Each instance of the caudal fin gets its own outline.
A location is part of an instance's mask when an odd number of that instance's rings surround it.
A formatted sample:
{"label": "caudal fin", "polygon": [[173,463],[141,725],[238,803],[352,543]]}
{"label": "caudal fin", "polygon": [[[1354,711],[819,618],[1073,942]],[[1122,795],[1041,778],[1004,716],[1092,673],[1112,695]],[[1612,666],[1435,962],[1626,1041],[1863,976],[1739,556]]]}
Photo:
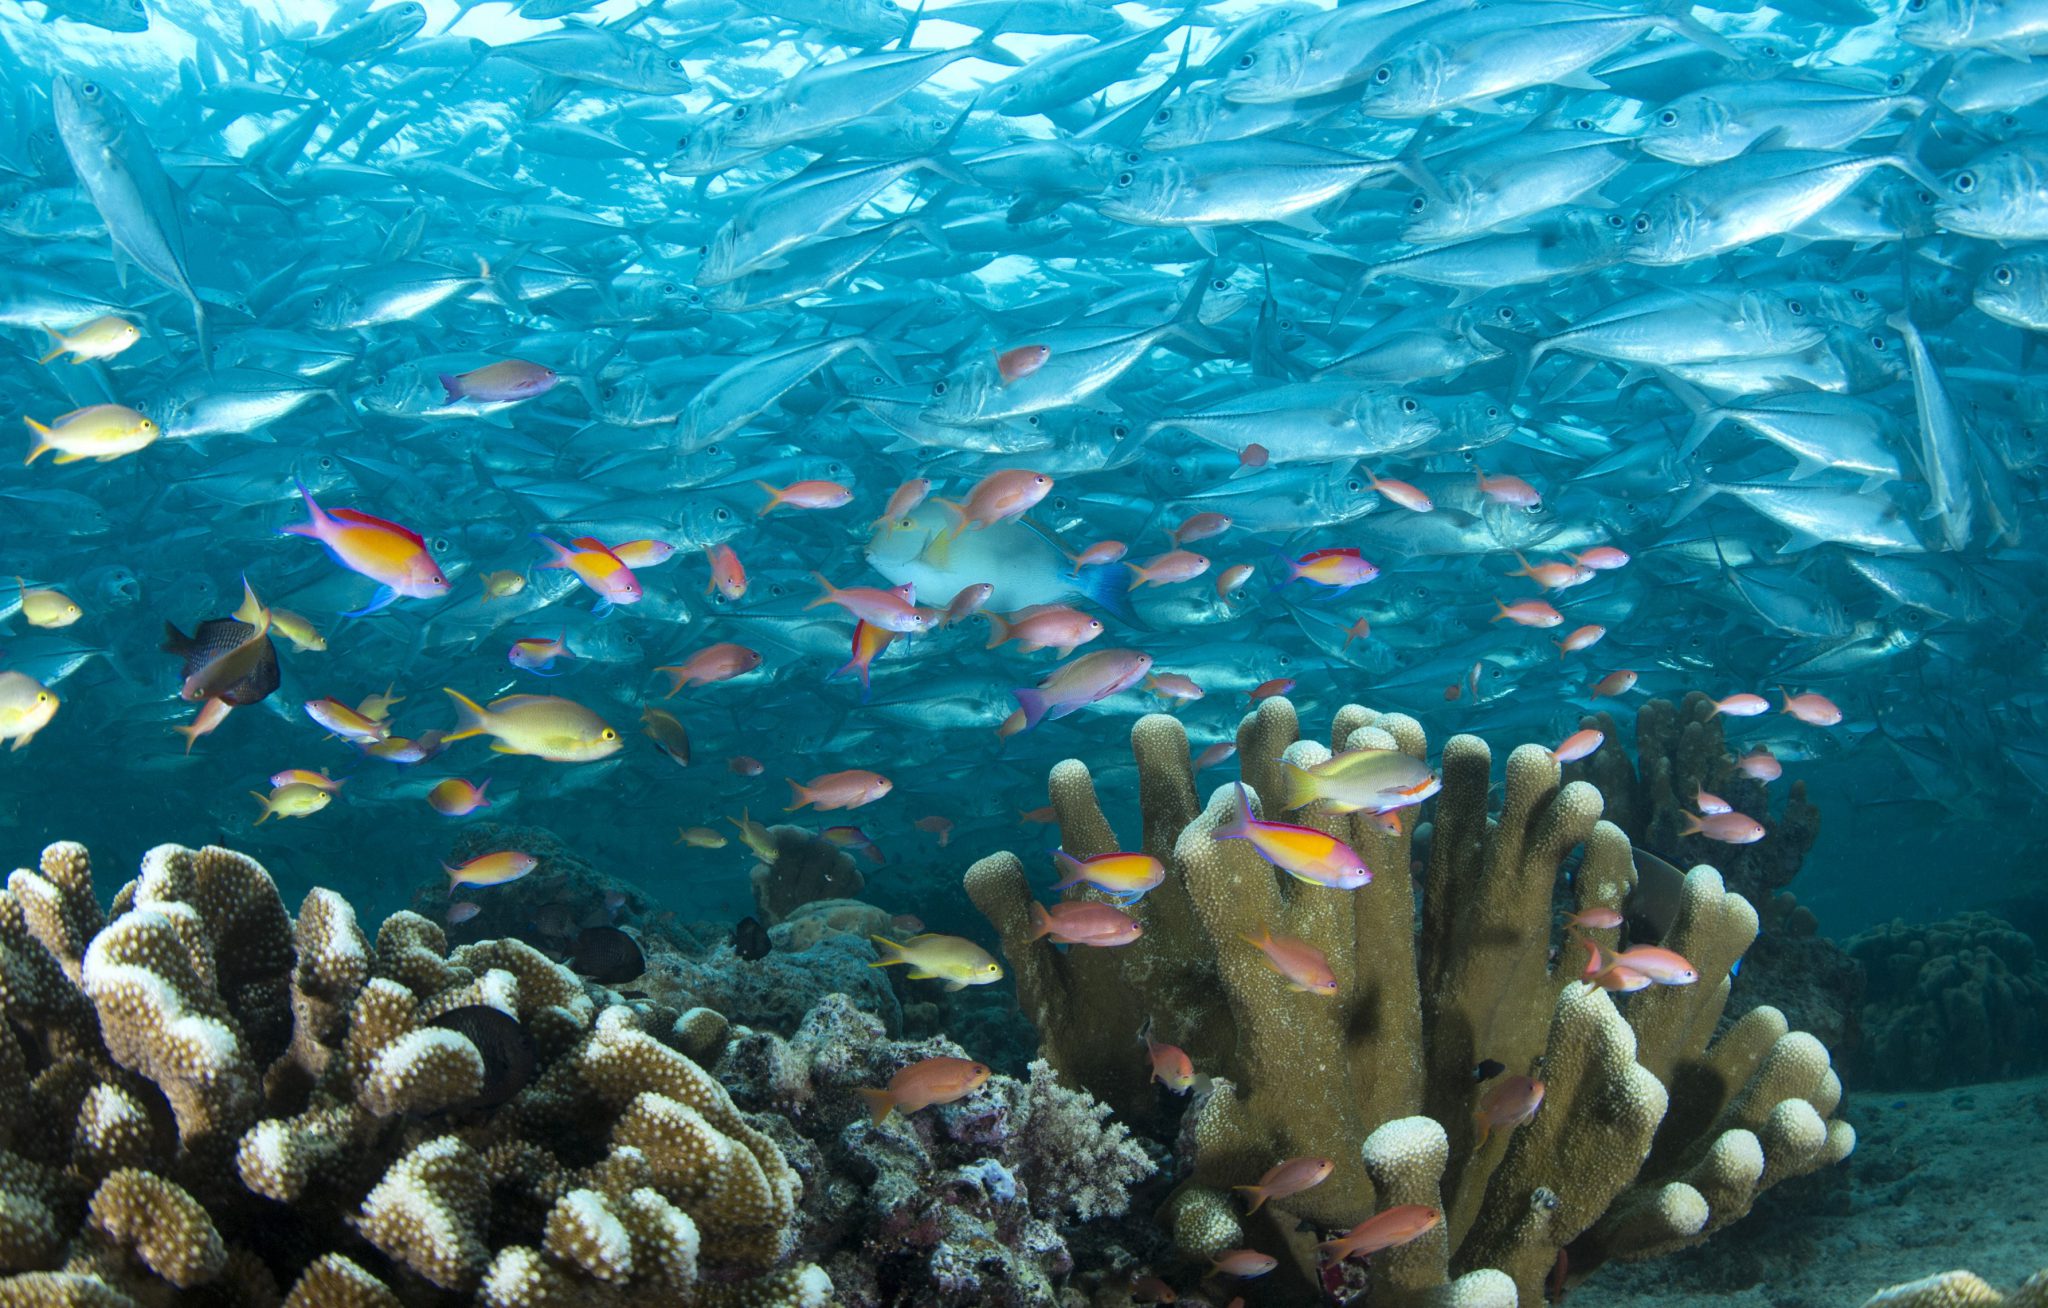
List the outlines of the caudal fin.
{"label": "caudal fin", "polygon": [[1014,633],[1013,624],[1001,615],[987,610],[982,610],[974,614],[990,622],[990,636],[985,648],[994,649],[1012,638]]}
{"label": "caudal fin", "polygon": [[1072,579],[1072,586],[1076,591],[1122,623],[1141,631],[1152,630],[1132,606],[1130,595],[1131,587],[1124,572],[1114,567],[1099,567],[1085,570],[1078,578]]}
{"label": "caudal fin", "polygon": [[437,377],[445,392],[444,403],[453,403],[463,398],[464,394],[462,383],[458,377],[444,373],[438,373]]}
{"label": "caudal fin", "polygon": [[869,967],[884,967],[909,961],[899,943],[885,937],[871,935],[870,940],[877,950],[879,959],[868,964]]}
{"label": "caudal fin", "polygon": [[1282,761],[1282,792],[1281,806],[1283,810],[1292,810],[1304,807],[1320,798],[1316,778],[1306,769],[1294,763]]}
{"label": "caudal fin", "polygon": [[794,812],[812,803],[813,799],[804,785],[786,777],[785,781],[792,789],[792,804],[785,807],[784,812]]}
{"label": "caudal fin", "polygon": [[896,1107],[895,1097],[888,1090],[861,1088],[858,1092],[867,1103],[870,1111],[872,1124],[879,1126]]}
{"label": "caudal fin", "polygon": [[1055,924],[1050,915],[1042,905],[1034,902],[1030,906],[1031,932],[1030,939],[1035,941],[1052,933],[1055,929]]}
{"label": "caudal fin", "polygon": [[1234,784],[1237,803],[1235,814],[1231,820],[1211,833],[1211,840],[1241,839],[1248,838],[1252,831],[1251,824],[1253,820],[1247,789],[1241,781]]}
{"label": "caudal fin", "polygon": [[1018,688],[1012,692],[1018,703],[1023,720],[1018,730],[1031,730],[1044,719],[1051,706],[1043,692],[1032,688]]}
{"label": "caudal fin", "polygon": [[487,733],[488,712],[472,700],[451,688],[443,687],[444,692],[455,701],[457,717],[456,726],[442,737],[443,743],[451,743]]}

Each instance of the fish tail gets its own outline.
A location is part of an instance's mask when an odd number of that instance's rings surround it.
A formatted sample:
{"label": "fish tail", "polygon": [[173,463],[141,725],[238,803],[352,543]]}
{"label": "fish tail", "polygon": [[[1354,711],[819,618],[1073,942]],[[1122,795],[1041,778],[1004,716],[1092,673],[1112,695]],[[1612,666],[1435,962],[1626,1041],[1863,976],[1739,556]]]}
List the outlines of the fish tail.
{"label": "fish tail", "polygon": [[1134,590],[1142,587],[1149,583],[1151,579],[1145,567],[1139,564],[1126,561],[1124,566],[1131,570],[1132,576],[1130,588]]}
{"label": "fish tail", "polygon": [[303,482],[295,478],[294,483],[300,494],[308,515],[308,521],[300,524],[289,524],[279,529],[279,534],[288,534],[319,539],[322,528],[330,519],[318,505]]}
{"label": "fish tail", "polygon": [[822,589],[822,593],[805,606],[807,610],[827,604],[832,603],[838,590],[823,574],[815,571],[810,574]]}
{"label": "fish tail", "polygon": [[55,448],[49,441],[50,429],[31,418],[24,416],[24,421],[36,435],[36,439],[24,462],[24,466],[32,465],[39,457]]}
{"label": "fish tail", "polygon": [[1087,880],[1087,868],[1083,863],[1062,849],[1054,849],[1053,854],[1054,860],[1064,874],[1063,879],[1056,882],[1052,888],[1056,890],[1063,890]]}
{"label": "fish tail", "polygon": [[488,712],[472,700],[451,688],[443,687],[444,692],[456,702],[457,719],[455,727],[441,738],[445,744],[487,733]]}
{"label": "fish tail", "polygon": [[47,364],[65,352],[68,347],[64,337],[56,331],[45,326],[43,329],[57,345],[38,359],[39,364]]}
{"label": "fish tail", "polygon": [[958,502],[941,498],[935,498],[930,502],[940,510],[947,520],[947,524],[941,533],[941,537],[948,542],[958,538],[966,529],[968,524],[968,514],[966,508]]}
{"label": "fish tail", "polygon": [[1776,688],[1783,699],[1783,705],[1780,710],[1781,714],[1790,712],[1791,697],[1785,687],[1779,684]]}
{"label": "fish tail", "polygon": [[444,373],[437,373],[437,378],[445,392],[444,403],[452,403],[464,397],[464,392],[462,383],[458,377]]}
{"label": "fish tail", "polygon": [[252,798],[256,799],[263,808],[263,813],[253,825],[260,826],[274,814],[268,797],[261,793],[253,790],[248,792]]}
{"label": "fish tail", "polygon": [[869,967],[885,967],[910,961],[899,942],[876,935],[870,935],[869,939],[878,951],[878,959],[868,964]]}
{"label": "fish tail", "polygon": [[1295,763],[1283,761],[1281,778],[1282,790],[1281,806],[1283,810],[1292,810],[1304,807],[1320,798],[1317,786],[1317,780],[1308,770]]}
{"label": "fish tail", "polygon": [[885,1121],[897,1104],[890,1090],[862,1088],[857,1091],[867,1103],[870,1111],[872,1124],[878,1126]]}
{"label": "fish tail", "polygon": [[793,803],[785,807],[784,812],[794,812],[813,802],[813,797],[803,785],[786,776],[785,781],[791,786]]}
{"label": "fish tail", "polygon": [[1236,783],[1236,809],[1231,820],[1211,833],[1211,840],[1248,839],[1252,833],[1253,817],[1246,788],[1241,781]]}
{"label": "fish tail", "polygon": [[1051,706],[1043,692],[1032,688],[1018,688],[1012,692],[1017,701],[1024,720],[1019,730],[1028,730],[1033,728],[1045,717]]}
{"label": "fish tail", "polygon": [[1030,939],[1036,941],[1055,931],[1055,923],[1043,906],[1034,901],[1030,906],[1030,917],[1032,929]]}
{"label": "fish tail", "polygon": [[574,552],[568,549],[544,534],[535,533],[533,538],[545,546],[551,553],[550,559],[535,565],[538,569],[556,569],[569,568],[575,556]]}
{"label": "fish tail", "polygon": [[1492,597],[1493,601],[1496,605],[1498,610],[1497,614],[1488,621],[1492,622],[1497,622],[1508,615],[1507,606],[1497,597]]}
{"label": "fish tail", "polygon": [[757,517],[768,515],[783,503],[785,498],[783,490],[764,480],[756,479],[753,483],[768,494],[770,498],[757,512]]}
{"label": "fish tail", "polygon": [[1251,1197],[1251,1201],[1244,1214],[1246,1216],[1256,1213],[1268,1197],[1266,1192],[1262,1187],[1255,1185],[1239,1185],[1231,1187],[1234,1191],[1243,1193]]}
{"label": "fish tail", "polygon": [[1013,637],[1013,625],[1002,616],[991,611],[983,610],[976,615],[988,620],[991,629],[990,637],[985,648],[992,649],[997,647]]}

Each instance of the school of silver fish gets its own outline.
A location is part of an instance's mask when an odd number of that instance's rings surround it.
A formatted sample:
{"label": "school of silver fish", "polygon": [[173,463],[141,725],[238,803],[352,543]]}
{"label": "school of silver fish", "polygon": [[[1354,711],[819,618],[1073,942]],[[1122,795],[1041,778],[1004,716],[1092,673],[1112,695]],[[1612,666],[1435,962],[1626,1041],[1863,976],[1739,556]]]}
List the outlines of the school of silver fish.
{"label": "school of silver fish", "polygon": [[[0,475],[0,721],[7,821],[54,838],[111,809],[157,840],[225,833],[269,858],[317,836],[405,879],[433,868],[466,815],[550,824],[647,863],[709,859],[727,813],[866,809],[834,838],[908,859],[1007,841],[1054,760],[1079,753],[1114,776],[1133,714],[1169,710],[1219,765],[1247,704],[1283,692],[1317,715],[1351,699],[1579,757],[1581,715],[1699,689],[1722,701],[1733,739],[1788,764],[1870,750],[1910,797],[1974,816],[2048,792],[2048,697],[2022,687],[2041,657],[2038,484],[2048,388],[2033,372],[2048,292],[2048,0],[1670,0],[1398,0],[1114,6],[1089,0],[540,0],[338,5],[318,25],[192,0],[33,0],[0,17],[12,67],[0,100],[0,385],[25,457]],[[1755,838],[1703,802],[1698,820],[1715,839]],[[474,886],[520,870],[448,868]]]}

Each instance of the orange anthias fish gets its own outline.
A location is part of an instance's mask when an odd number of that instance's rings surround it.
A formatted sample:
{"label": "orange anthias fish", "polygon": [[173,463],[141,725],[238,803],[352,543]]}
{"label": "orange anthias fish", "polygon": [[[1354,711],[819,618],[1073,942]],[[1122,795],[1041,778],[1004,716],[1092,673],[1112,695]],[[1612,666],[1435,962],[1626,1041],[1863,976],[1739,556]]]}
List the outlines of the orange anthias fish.
{"label": "orange anthias fish", "polygon": [[1604,733],[1598,729],[1587,728],[1573,734],[1551,751],[1553,757],[1560,763],[1572,762],[1587,757],[1599,749],[1605,741]]}
{"label": "orange anthias fish", "polygon": [[939,627],[949,627],[981,611],[994,593],[994,584],[986,582],[978,582],[962,586],[948,603],[938,622]]}
{"label": "orange anthias fish", "polygon": [[1208,557],[1186,550],[1176,549],[1149,559],[1143,565],[1126,561],[1125,566],[1134,573],[1132,589],[1172,584],[1194,579],[1204,573],[1210,565]]}
{"label": "orange anthias fish", "polygon": [[1796,696],[1792,695],[1781,685],[1779,691],[1785,702],[1781,712],[1790,714],[1802,722],[1822,727],[1838,725],[1843,719],[1842,711],[1829,699],[1817,693],[1809,692]]}
{"label": "orange anthias fish", "polygon": [[551,552],[551,559],[535,566],[541,569],[567,569],[601,598],[596,612],[608,612],[613,606],[637,603],[643,598],[642,587],[630,568],[608,547],[591,537],[574,538],[570,549],[543,535],[535,536]]}
{"label": "orange anthias fish", "polygon": [[1480,470],[1476,470],[1478,489],[1487,498],[1495,502],[1521,507],[1533,507],[1541,504],[1541,496],[1529,483],[1518,477],[1507,474],[1489,475]]}
{"label": "orange anthias fish", "polygon": [[1575,629],[1562,641],[1553,643],[1558,644],[1561,659],[1569,653],[1583,650],[1599,642],[1607,633],[1606,627],[1595,624],[1589,624]]}
{"label": "orange anthias fish", "polygon": [[760,665],[762,657],[757,651],[729,642],[725,642],[706,647],[693,655],[681,665],[658,666],[653,670],[670,676],[672,684],[664,698],[672,697],[685,687],[729,680],[751,671]]}
{"label": "orange anthias fish", "polygon": [[302,483],[297,485],[308,514],[308,522],[282,527],[279,532],[316,539],[342,567],[377,582],[380,588],[367,606],[343,616],[361,616],[378,611],[399,597],[430,598],[446,594],[450,586],[421,537],[405,527],[350,509],[322,510]]}
{"label": "orange anthias fish", "polygon": [[1157,1080],[1172,1093],[1185,1094],[1193,1087],[1195,1075],[1191,1060],[1184,1050],[1176,1046],[1158,1042],[1151,1037],[1152,1022],[1148,1017],[1140,1033],[1140,1039],[1146,1046],[1148,1062],[1151,1068],[1151,1079]]}
{"label": "orange anthias fish", "polygon": [[1022,515],[1038,504],[1052,488],[1053,479],[1041,473],[1019,469],[1007,469],[991,473],[972,488],[963,503],[941,499],[933,502],[945,509],[952,523],[950,536],[956,538],[966,530],[984,528]]}
{"label": "orange anthias fish", "polygon": [[1107,540],[1092,544],[1080,551],[1067,556],[1072,567],[1072,572],[1076,575],[1085,568],[1108,565],[1122,560],[1128,551],[1125,543],[1117,540]]}
{"label": "orange anthias fish", "polygon": [[1332,588],[1339,594],[1376,579],[1380,574],[1377,566],[1363,559],[1360,549],[1350,547],[1314,550],[1298,559],[1287,561],[1288,582],[1301,579]]}
{"label": "orange anthias fish", "polygon": [[805,785],[785,777],[792,790],[792,803],[783,811],[792,812],[813,805],[819,811],[850,809],[864,806],[885,797],[892,788],[891,780],[877,773],[858,769],[824,774]]}
{"label": "orange anthias fish", "polygon": [[1219,512],[1203,512],[1192,515],[1169,533],[1173,545],[1179,547],[1191,542],[1219,535],[1230,527],[1233,521],[1229,516]]}
{"label": "orange anthias fish", "polygon": [[1250,1249],[1234,1249],[1220,1252],[1212,1256],[1209,1275],[1224,1275],[1246,1279],[1262,1276],[1274,1270],[1278,1265],[1278,1260],[1269,1255]]}
{"label": "orange anthias fish", "polygon": [[1484,1146],[1494,1130],[1510,1130],[1532,1119],[1544,1098],[1545,1083],[1520,1074],[1500,1077],[1482,1095],[1473,1114],[1478,1134],[1475,1149]]}
{"label": "orange anthias fish", "polygon": [[861,700],[865,704],[871,691],[871,663],[896,637],[897,633],[873,626],[864,621],[857,621],[853,634],[850,656],[847,662],[832,671],[827,677],[828,681],[835,680],[851,672],[857,674],[861,687]]}
{"label": "orange anthias fish", "polygon": [[1566,589],[1591,580],[1595,574],[1593,569],[1570,563],[1546,563],[1531,565],[1520,552],[1516,550],[1514,557],[1520,566],[1518,570],[1505,574],[1512,577],[1516,576],[1529,578],[1545,589]]}
{"label": "orange anthias fish", "polygon": [[1314,828],[1260,819],[1252,815],[1246,788],[1242,782],[1237,783],[1237,809],[1233,820],[1212,832],[1213,840],[1246,840],[1261,857],[1300,880],[1337,889],[1353,889],[1369,884],[1373,875],[1356,852],[1345,843]]}
{"label": "orange anthias fish", "polygon": [[1651,985],[1682,986],[1698,981],[1698,972],[1687,959],[1673,951],[1656,946],[1638,944],[1625,951],[1609,952],[1588,937],[1576,936],[1577,941],[1589,950],[1589,957],[1581,976],[1593,984],[1610,991],[1635,991]]}
{"label": "orange anthias fish", "polygon": [[1736,760],[1735,766],[1738,771],[1760,782],[1767,783],[1782,777],[1782,765],[1768,747],[1760,745]]}
{"label": "orange anthias fish", "polygon": [[1246,1210],[1247,1216],[1258,1211],[1266,1201],[1284,1199],[1321,1184],[1334,1170],[1334,1161],[1324,1157],[1302,1157],[1285,1161],[1268,1170],[1256,1184],[1233,1186],[1234,1190],[1247,1195],[1251,1201]]}
{"label": "orange anthias fish", "polygon": [[1768,701],[1762,696],[1750,693],[1735,693],[1716,701],[1708,717],[1724,714],[1742,717],[1756,716],[1768,711]]}
{"label": "orange anthias fish", "polygon": [[1354,1257],[1363,1257],[1411,1242],[1438,1226],[1442,1220],[1442,1213],[1436,1208],[1422,1205],[1401,1205],[1379,1213],[1356,1226],[1344,1236],[1320,1243],[1317,1247],[1333,1261],[1340,1261]]}
{"label": "orange anthias fish", "polygon": [[1048,648],[1056,650],[1061,659],[1070,656],[1074,649],[1100,636],[1106,630],[1101,622],[1087,614],[1063,605],[1039,605],[1006,615],[985,610],[977,614],[991,625],[990,637],[986,647],[992,649],[1010,641],[1016,641],[1020,652],[1027,654]]}
{"label": "orange anthias fish", "polygon": [[1258,939],[1248,935],[1240,937],[1261,951],[1270,970],[1287,980],[1293,989],[1305,993],[1334,997],[1338,991],[1338,983],[1322,951],[1309,943],[1291,937],[1275,936],[1269,928],[1263,928]]}
{"label": "orange anthias fish", "polygon": [[1380,478],[1369,469],[1365,469],[1369,489],[1379,494],[1391,502],[1411,511],[1421,513],[1433,512],[1434,504],[1430,497],[1420,489],[1406,482],[1388,478]]}
{"label": "orange anthias fish", "polygon": [[871,524],[871,530],[892,524],[906,517],[928,497],[933,487],[931,479],[918,477],[906,481],[897,487],[886,504],[884,513]]}
{"label": "orange anthias fish", "polygon": [[1768,833],[1760,823],[1746,815],[1731,811],[1720,813],[1704,814],[1680,813],[1683,819],[1680,834],[1686,836],[1697,834],[1718,842],[1734,844],[1751,844],[1760,840]]}
{"label": "orange anthias fish", "polygon": [[1039,370],[1051,356],[1050,346],[1042,344],[1028,344],[1001,351],[996,357],[998,374],[1005,386],[1026,377]]}
{"label": "orange anthias fish", "polygon": [[767,481],[756,480],[754,484],[768,494],[769,498],[756,515],[765,516],[784,504],[804,509],[827,509],[841,507],[852,501],[853,493],[849,488],[839,483],[827,480],[800,480],[780,489]]}
{"label": "orange anthias fish", "polygon": [[1126,904],[1134,903],[1164,881],[1164,869],[1159,860],[1141,853],[1110,852],[1079,859],[1062,849],[1054,849],[1053,857],[1063,876],[1052,888],[1057,891],[1083,884],[1092,885],[1107,892]]}
{"label": "orange anthias fish", "polygon": [[1635,687],[1639,675],[1630,669],[1610,672],[1589,686],[1589,693],[1594,697],[1620,697]]}
{"label": "orange anthias fish", "polygon": [[704,594],[710,594],[715,590],[729,600],[737,600],[745,594],[748,584],[747,574],[741,561],[729,545],[720,544],[704,547],[710,574]]}
{"label": "orange anthias fish", "polygon": [[1276,678],[1260,684],[1247,692],[1247,702],[1256,702],[1276,696],[1285,695],[1292,691],[1297,683],[1295,678]]}
{"label": "orange anthias fish", "polygon": [[1112,905],[1090,901],[1069,901],[1055,904],[1048,908],[1035,902],[1031,905],[1032,940],[1049,937],[1056,943],[1097,947],[1115,947],[1130,944],[1143,936],[1143,925]]}
{"label": "orange anthias fish", "polygon": [[821,588],[821,594],[804,607],[808,609],[830,604],[838,605],[857,618],[885,630],[900,634],[918,634],[930,630],[939,616],[937,611],[920,608],[914,603],[914,592],[909,585],[886,590],[869,587],[838,588],[820,573],[813,572],[811,576]]}
{"label": "orange anthias fish", "polygon": [[1498,611],[1492,621],[1496,622],[1504,618],[1519,625],[1549,628],[1560,625],[1564,616],[1546,602],[1538,600],[1526,600],[1510,605],[1495,598]]}
{"label": "orange anthias fish", "polygon": [[885,1089],[863,1089],[859,1092],[869,1105],[873,1124],[880,1125],[892,1111],[911,1112],[933,1105],[954,1102],[981,1088],[989,1079],[992,1070],[986,1065],[966,1059],[942,1056],[921,1060],[896,1072]]}
{"label": "orange anthias fish", "polygon": [[939,847],[944,848],[949,844],[954,824],[951,820],[939,815],[928,815],[915,820],[912,826],[936,837]]}
{"label": "orange anthias fish", "polygon": [[461,778],[449,778],[438,783],[428,792],[427,801],[437,812],[450,817],[464,816],[481,808],[491,806],[485,794],[490,783],[488,778],[482,786],[476,786]]}
{"label": "orange anthias fish", "polygon": [[1237,748],[1234,742],[1222,741],[1207,746],[1194,761],[1193,770],[1199,772],[1228,760],[1235,755]]}
{"label": "orange anthias fish", "polygon": [[1215,585],[1215,592],[1219,600],[1227,601],[1255,575],[1255,566],[1248,564],[1237,564],[1226,568],[1218,575]]}

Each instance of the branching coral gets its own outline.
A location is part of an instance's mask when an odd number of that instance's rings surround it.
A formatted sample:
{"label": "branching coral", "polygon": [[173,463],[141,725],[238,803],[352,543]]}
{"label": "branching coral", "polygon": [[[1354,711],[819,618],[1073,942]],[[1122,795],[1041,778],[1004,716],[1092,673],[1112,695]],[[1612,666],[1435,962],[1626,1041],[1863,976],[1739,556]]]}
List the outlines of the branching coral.
{"label": "branching coral", "polygon": [[[807,1235],[803,1253],[820,1258],[832,1275],[838,1304],[860,1308],[907,1303],[984,1308],[1051,1303],[1089,1241],[1109,1238],[1100,1219],[1125,1212],[1131,1186],[1152,1173],[1155,1164],[1102,1104],[1060,1083],[1047,1063],[1033,1063],[1027,1081],[998,1075],[960,1101],[872,1123],[857,1089],[885,1085],[897,1071],[924,1058],[965,1053],[948,1040],[891,1042],[877,1019],[835,995],[818,1004],[788,1041],[763,1031],[740,1033],[717,1068],[743,1104],[774,1112],[789,1123],[782,1147],[806,1178]],[[1107,1262],[1090,1247],[1087,1262]]]}
{"label": "branching coral", "polygon": [[[1293,1259],[1306,1284],[1316,1284],[1314,1231],[1341,1230],[1396,1202],[1440,1206],[1445,1225],[1370,1269],[1374,1304],[1543,1302],[1542,1284],[1563,1259],[1576,1277],[1610,1258],[1648,1257],[1695,1242],[1745,1213],[1761,1188],[1845,1157],[1854,1132],[1830,1116],[1841,1094],[1824,1049],[1769,1009],[1755,1009],[1713,1040],[1729,993],[1729,972],[1757,933],[1756,913],[1707,866],[1688,873],[1676,922],[1663,942],[1696,965],[1699,983],[1615,998],[1577,979],[1588,956],[1583,944],[1554,939],[1554,899],[1567,864],[1577,910],[1620,907],[1636,879],[1627,835],[1602,816],[1601,792],[1585,782],[1565,784],[1548,750],[1526,745],[1509,756],[1501,811],[1488,817],[1492,754],[1477,737],[1454,736],[1441,751],[1442,782],[1420,887],[1411,870],[1414,810],[1390,833],[1364,817],[1293,817],[1349,842],[1376,873],[1370,887],[1346,892],[1283,877],[1242,841],[1214,839],[1238,804],[1234,786],[1197,803],[1185,734],[1176,720],[1153,714],[1133,727],[1144,850],[1167,864],[1167,880],[1139,905],[1146,935],[1123,949],[1058,952],[1031,938],[1025,870],[1008,854],[982,860],[966,873],[967,891],[998,931],[1051,1066],[1127,1112],[1152,1110],[1137,1033],[1144,1020],[1218,1080],[1188,1112],[1188,1174],[1162,1215],[1191,1259],[1247,1243]],[[1293,706],[1275,697],[1242,722],[1237,751],[1260,813],[1277,814],[1281,760],[1313,767],[1332,751],[1297,737]],[[1544,1079],[1548,1096],[1530,1123],[1479,1142],[1474,1067],[1485,1059]],[[1079,761],[1055,767],[1049,784],[1066,850],[1082,858],[1122,847]],[[1337,1166],[1326,1182],[1244,1219],[1227,1193],[1283,1158],[1328,1156]],[[1247,939],[1267,929],[1320,948],[1339,981],[1335,998],[1289,991]],[[1343,749],[1426,750],[1416,721],[1347,705],[1330,738]],[[1618,933],[1591,933],[1612,948]]]}
{"label": "branching coral", "polygon": [[83,848],[57,845],[0,900],[0,1274],[0,1302],[165,1305],[191,1292],[219,1304],[383,1308],[443,1292],[493,1307],[824,1304],[831,1288],[818,1268],[788,1264],[801,1184],[775,1144],[740,1115],[717,1081],[665,1039],[715,1049],[724,1027],[655,1006],[600,1005],[580,979],[523,943],[497,939],[450,950],[439,926],[410,912],[385,921],[372,948],[343,899],[316,889],[293,922],[261,866],[225,849],[155,848],[102,921]]}

